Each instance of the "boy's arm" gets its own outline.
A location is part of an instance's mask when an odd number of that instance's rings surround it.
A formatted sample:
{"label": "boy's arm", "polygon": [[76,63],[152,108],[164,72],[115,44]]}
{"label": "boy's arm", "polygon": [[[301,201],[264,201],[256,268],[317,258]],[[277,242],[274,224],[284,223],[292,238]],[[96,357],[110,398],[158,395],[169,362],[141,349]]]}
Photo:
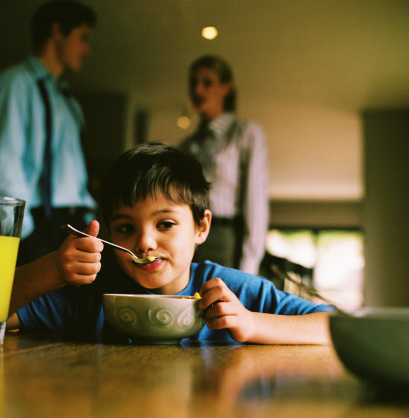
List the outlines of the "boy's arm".
{"label": "boy's arm", "polygon": [[214,278],[205,283],[200,292],[202,298],[198,306],[206,311],[205,317],[208,322],[207,326],[211,329],[228,329],[232,338],[239,342],[248,342],[262,344],[330,344],[331,340],[329,332],[329,315],[326,311],[302,315],[293,316],[254,312],[248,311],[220,278]]}
{"label": "boy's arm", "polygon": [[289,315],[279,315],[250,312],[254,317],[254,332],[249,342],[261,344],[318,344],[327,345],[331,344],[331,339],[329,331],[329,316],[328,312],[319,312],[301,315],[287,316]]}
{"label": "boy's arm", "polygon": [[[92,283],[100,269],[101,252],[103,248],[103,244],[98,240],[91,238],[78,238],[70,235],[63,243],[58,251],[49,254],[30,263],[17,268],[15,273],[9,311],[9,319],[7,323],[8,328],[13,328],[18,327],[19,323],[18,318],[16,314],[17,310],[39,297],[58,289],[69,283],[76,286]],[[99,225],[97,221],[92,221],[87,228],[86,232],[91,235],[96,236],[99,231]]]}
{"label": "boy's arm", "polygon": [[67,284],[60,275],[57,266],[57,254],[55,251],[28,264],[16,268],[9,310],[9,318],[7,322],[7,328],[10,329],[18,328],[20,325],[16,311],[35,299],[59,288]]}

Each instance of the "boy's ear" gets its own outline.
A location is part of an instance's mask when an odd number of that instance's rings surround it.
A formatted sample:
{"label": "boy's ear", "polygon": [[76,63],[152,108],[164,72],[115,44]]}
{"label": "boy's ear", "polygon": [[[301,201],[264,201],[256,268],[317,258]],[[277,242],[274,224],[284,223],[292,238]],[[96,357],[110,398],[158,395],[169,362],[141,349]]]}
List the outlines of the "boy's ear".
{"label": "boy's ear", "polygon": [[210,227],[212,215],[210,210],[206,209],[204,215],[204,216],[201,221],[201,224],[197,231],[196,238],[196,244],[198,245],[202,244],[206,240],[210,230]]}

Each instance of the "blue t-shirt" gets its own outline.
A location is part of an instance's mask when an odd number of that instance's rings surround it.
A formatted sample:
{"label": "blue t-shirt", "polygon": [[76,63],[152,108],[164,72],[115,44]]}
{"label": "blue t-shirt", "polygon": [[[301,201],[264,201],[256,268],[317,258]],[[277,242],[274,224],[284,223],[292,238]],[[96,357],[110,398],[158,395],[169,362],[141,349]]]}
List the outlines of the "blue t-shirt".
{"label": "blue t-shirt", "polygon": [[[115,333],[105,320],[102,303],[103,293],[144,294],[149,294],[148,291],[126,276],[117,265],[111,264],[102,268],[96,279],[92,284],[80,287],[76,287],[69,285],[39,298],[20,309],[18,313],[23,329],[33,331],[51,331],[57,333],[83,334],[95,336],[111,335]],[[276,289],[273,283],[265,278],[249,274],[207,261],[199,264],[192,262],[190,280],[186,288],[176,295],[187,296],[199,292],[204,282],[216,277],[221,278],[247,309],[254,312],[268,313],[284,315],[299,315],[322,311],[331,311],[333,307],[326,305],[317,305],[293,295]],[[211,341],[234,341],[229,335],[228,330],[211,330],[205,326],[199,333],[191,338],[192,340]]]}

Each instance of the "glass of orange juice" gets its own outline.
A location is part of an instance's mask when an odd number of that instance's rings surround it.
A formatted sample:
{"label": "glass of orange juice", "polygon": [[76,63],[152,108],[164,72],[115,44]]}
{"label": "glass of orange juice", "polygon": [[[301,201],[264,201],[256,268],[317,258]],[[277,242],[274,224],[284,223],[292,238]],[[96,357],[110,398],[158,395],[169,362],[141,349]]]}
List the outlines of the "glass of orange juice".
{"label": "glass of orange juice", "polygon": [[3,344],[5,329],[6,325],[15,270],[23,218],[25,205],[25,201],[15,198],[0,196],[0,345]]}

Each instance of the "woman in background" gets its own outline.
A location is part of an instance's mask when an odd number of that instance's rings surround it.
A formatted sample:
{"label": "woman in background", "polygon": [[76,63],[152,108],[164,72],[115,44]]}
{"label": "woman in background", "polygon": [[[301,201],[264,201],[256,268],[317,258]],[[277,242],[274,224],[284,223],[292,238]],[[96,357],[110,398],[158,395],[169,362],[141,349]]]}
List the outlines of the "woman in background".
{"label": "woman in background", "polygon": [[236,104],[236,91],[230,66],[222,59],[216,56],[206,55],[191,63],[189,74],[189,92],[192,103],[201,118],[196,132],[182,141],[180,148],[193,154],[200,160],[204,167],[207,180],[212,183],[210,195],[213,215],[210,233],[205,243],[199,246],[196,252],[194,261],[210,260],[225,266],[232,267],[254,274],[258,273],[259,266],[265,251],[265,242],[268,225],[268,173],[266,140],[262,128],[256,123],[241,120],[235,116]]}

